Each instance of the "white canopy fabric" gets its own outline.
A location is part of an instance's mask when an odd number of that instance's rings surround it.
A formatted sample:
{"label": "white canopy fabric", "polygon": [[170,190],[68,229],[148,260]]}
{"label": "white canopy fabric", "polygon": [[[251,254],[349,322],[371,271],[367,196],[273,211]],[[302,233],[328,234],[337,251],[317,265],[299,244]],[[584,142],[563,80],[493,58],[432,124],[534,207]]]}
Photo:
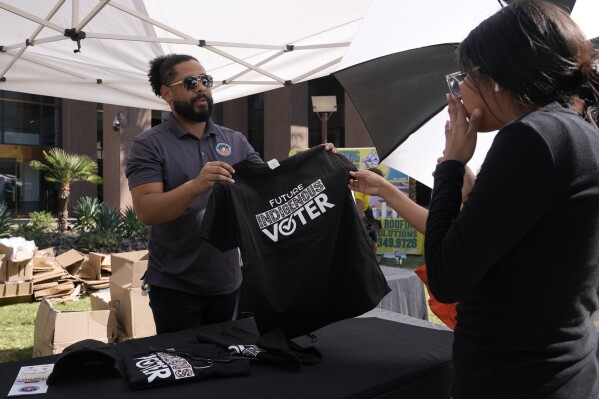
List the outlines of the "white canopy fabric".
{"label": "white canopy fabric", "polygon": [[[251,0],[0,0],[0,90],[5,90],[150,109],[166,110],[168,106],[151,92],[147,79],[148,61],[161,54],[186,53],[196,57],[215,80],[213,95],[217,103],[327,75],[333,72],[392,53],[442,43],[460,42],[472,28],[499,8],[497,0]],[[430,174],[442,150],[445,113],[441,112],[382,162],[432,186]],[[572,15],[590,38],[599,36],[599,0],[577,0]],[[476,170],[484,158],[491,135],[485,135],[470,166]]]}
{"label": "white canopy fabric", "polygon": [[[356,34],[346,54],[336,70],[339,71],[398,52],[446,43],[459,43],[482,21],[500,9],[501,6],[497,0],[455,0],[449,1],[427,0],[409,1],[387,0],[374,0],[359,30]],[[435,167],[437,158],[442,155],[445,141],[444,134],[445,121],[449,118],[445,108],[412,134],[392,152],[382,160],[383,164],[395,168],[430,187],[434,186],[432,174]],[[599,37],[599,0],[576,0],[571,14],[589,39]],[[497,132],[478,134],[477,149],[469,165],[476,174]],[[401,114],[402,109],[391,110],[392,118],[410,118]],[[417,86],[414,93],[398,92],[397,96],[419,95]],[[380,98],[382,108],[389,103],[389,98]],[[444,91],[437,94],[444,102]],[[567,4],[575,1],[562,1]],[[384,134],[394,135],[393,131]],[[561,4],[559,0],[551,0]]]}
{"label": "white canopy fabric", "polygon": [[[196,57],[215,80],[213,95],[216,103],[327,75],[336,69],[368,9],[371,0],[215,0],[0,0],[0,89],[5,90],[151,109],[166,109],[166,104],[152,93],[147,79],[148,61],[156,56],[171,53],[185,53]],[[73,29],[74,38],[64,36],[68,29]],[[85,32],[79,36],[80,53],[76,39],[79,32]]]}

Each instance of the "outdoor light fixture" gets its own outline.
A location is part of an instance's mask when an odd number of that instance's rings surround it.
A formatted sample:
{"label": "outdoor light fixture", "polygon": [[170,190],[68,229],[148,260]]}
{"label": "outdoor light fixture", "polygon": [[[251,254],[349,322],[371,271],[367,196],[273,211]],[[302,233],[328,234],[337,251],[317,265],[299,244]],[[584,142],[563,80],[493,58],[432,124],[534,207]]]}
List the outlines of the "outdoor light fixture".
{"label": "outdoor light fixture", "polygon": [[318,116],[322,123],[322,142],[323,144],[327,142],[327,122],[333,112],[337,111],[337,107],[336,96],[312,96],[311,98],[312,100],[313,110]]}
{"label": "outdoor light fixture", "polygon": [[112,125],[113,131],[117,132],[118,131],[119,131],[121,127],[127,127],[128,111],[127,109],[125,112],[121,112],[117,111],[115,114]]}
{"label": "outdoor light fixture", "polygon": [[119,131],[120,129],[120,123],[118,111],[117,113],[116,111],[112,126],[113,127],[113,131]]}

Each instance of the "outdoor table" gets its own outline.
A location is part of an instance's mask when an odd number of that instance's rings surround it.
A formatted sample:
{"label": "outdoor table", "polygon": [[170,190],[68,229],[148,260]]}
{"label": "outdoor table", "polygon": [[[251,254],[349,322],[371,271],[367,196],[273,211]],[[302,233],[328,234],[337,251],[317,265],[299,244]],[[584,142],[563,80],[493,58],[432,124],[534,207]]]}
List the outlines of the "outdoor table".
{"label": "outdoor table", "polygon": [[[208,397],[231,398],[235,397],[254,398],[386,398],[393,397],[425,399],[430,398],[449,399],[453,372],[451,360],[451,349],[453,333],[442,327],[406,316],[376,309],[363,317],[343,320],[315,331],[316,341],[307,336],[296,338],[296,342],[303,346],[315,346],[323,356],[321,363],[303,367],[301,371],[291,371],[256,362],[252,362],[250,374],[246,376],[207,380],[163,387],[134,391],[130,389],[126,378],[99,378],[93,375],[67,379],[56,385],[50,386],[45,398],[89,399],[102,398],[165,398]],[[59,359],[57,355],[0,364],[0,395],[7,395],[21,366],[52,363]],[[169,337],[176,342],[194,342],[200,327],[175,333],[117,343],[117,354],[121,345],[151,344]],[[237,326],[246,329],[255,325],[253,319],[249,318],[222,324],[228,326]]]}
{"label": "outdoor table", "polygon": [[386,279],[388,284],[392,291],[384,297],[377,307],[379,308],[414,317],[419,319],[428,320],[428,312],[426,304],[425,287],[419,277],[412,271],[395,267],[380,266]]}

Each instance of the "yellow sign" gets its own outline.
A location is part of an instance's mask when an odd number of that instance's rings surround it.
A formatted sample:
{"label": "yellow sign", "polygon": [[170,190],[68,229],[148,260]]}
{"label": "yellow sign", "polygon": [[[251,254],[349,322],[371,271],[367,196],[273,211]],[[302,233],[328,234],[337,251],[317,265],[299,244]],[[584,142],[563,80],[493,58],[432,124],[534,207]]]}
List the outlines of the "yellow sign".
{"label": "yellow sign", "polygon": [[382,227],[378,234],[377,253],[395,253],[398,249],[406,254],[423,255],[424,236],[416,230],[402,218],[382,218],[381,223]]}

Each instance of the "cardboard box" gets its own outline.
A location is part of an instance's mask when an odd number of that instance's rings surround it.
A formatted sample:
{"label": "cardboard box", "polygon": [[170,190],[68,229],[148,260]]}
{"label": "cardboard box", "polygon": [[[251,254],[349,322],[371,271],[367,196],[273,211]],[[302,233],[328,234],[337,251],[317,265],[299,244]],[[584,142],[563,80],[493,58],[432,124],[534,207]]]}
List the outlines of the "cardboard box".
{"label": "cardboard box", "polygon": [[91,306],[92,310],[110,310],[111,308],[110,301],[111,299],[109,290],[105,289],[97,292],[90,293],[90,298]]}
{"label": "cardboard box", "polygon": [[0,254],[0,281],[7,281],[8,279],[8,263],[7,263],[5,254]]}
{"label": "cardboard box", "polygon": [[107,272],[105,273],[107,274],[111,274],[111,256],[109,255],[102,260],[101,267],[101,271]]}
{"label": "cardboard box", "polygon": [[33,275],[33,268],[32,264],[30,260],[26,260],[17,262],[9,261],[5,254],[0,254],[0,281],[27,281],[32,279]]}
{"label": "cardboard box", "polygon": [[54,257],[55,255],[55,251],[53,247],[50,247],[48,248],[43,249],[39,249],[34,253],[34,257]]}
{"label": "cardboard box", "polygon": [[5,254],[7,261],[20,262],[32,259],[37,249],[36,248],[26,249],[20,246],[14,247],[8,246],[0,243],[0,253]]}
{"label": "cardboard box", "polygon": [[32,280],[33,276],[33,268],[31,260],[26,260],[18,262],[15,262],[8,260],[7,265],[7,281],[27,281]]}
{"label": "cardboard box", "polygon": [[119,325],[120,325],[128,338],[141,338],[156,335],[156,329],[151,309],[149,305],[149,295],[139,287],[127,289],[110,284],[111,298],[110,304],[115,311]]}
{"label": "cardboard box", "polygon": [[45,268],[50,269],[56,266],[59,266],[54,256],[44,255],[38,255],[37,252],[32,259],[31,261],[34,269],[41,269]]}
{"label": "cardboard box", "polygon": [[113,343],[116,337],[116,320],[114,312],[110,310],[71,312],[57,312],[46,298],[42,298],[35,321],[33,357],[47,356],[61,353],[65,348],[74,343],[86,339],[95,339],[107,343]]}
{"label": "cardboard box", "polygon": [[112,274],[110,278],[110,288],[111,306],[115,309],[118,321],[129,338],[140,338],[155,335],[156,331],[152,312],[149,306],[149,299],[147,292],[143,291],[141,287],[143,283],[141,279],[148,266],[148,250],[114,254],[111,257]]}
{"label": "cardboard box", "polygon": [[111,282],[114,282],[124,288],[134,288],[141,287],[143,283],[142,278],[148,266],[149,253],[146,249],[141,251],[136,251],[112,254],[111,261],[112,274],[110,278]]}
{"label": "cardboard box", "polygon": [[[33,256],[33,251],[16,250],[13,248],[0,243],[0,281],[20,281],[31,280],[33,275],[33,267],[30,261]],[[14,259],[11,258],[14,254]]]}
{"label": "cardboard box", "polygon": [[88,259],[83,261],[78,271],[77,275],[83,279],[98,280],[102,279],[102,269],[107,267],[110,268],[110,255],[91,252],[88,255]]}
{"label": "cardboard box", "polygon": [[72,249],[60,255],[55,258],[58,263],[73,276],[78,272],[79,268],[84,260],[85,259],[84,255],[79,252]]}
{"label": "cardboard box", "polygon": [[0,283],[0,298],[19,297],[29,297],[30,301],[33,291],[33,285],[31,281],[13,281],[7,282]]}
{"label": "cardboard box", "polygon": [[8,282],[0,283],[0,305],[7,305],[19,303],[33,302],[33,285],[31,281],[26,281],[24,282]]}
{"label": "cardboard box", "polygon": [[35,290],[35,299],[40,299],[38,298],[44,297],[51,296],[59,294],[65,296],[71,294],[75,288],[74,283],[70,281],[66,281],[55,286],[46,288],[45,289]]}
{"label": "cardboard box", "polygon": [[88,260],[84,260],[81,264],[77,272],[77,277],[84,279],[94,280],[99,279],[100,268],[95,266]]}

